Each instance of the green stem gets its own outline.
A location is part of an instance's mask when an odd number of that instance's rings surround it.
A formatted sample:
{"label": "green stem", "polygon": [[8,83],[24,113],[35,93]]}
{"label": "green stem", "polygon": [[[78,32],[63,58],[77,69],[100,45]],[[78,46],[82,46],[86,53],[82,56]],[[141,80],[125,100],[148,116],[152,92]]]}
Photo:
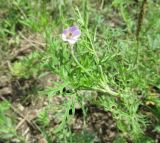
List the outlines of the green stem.
{"label": "green stem", "polygon": [[103,70],[101,65],[99,65],[99,58],[97,54],[92,41],[88,30],[87,28],[87,35],[91,44],[92,49],[95,56],[95,59],[96,63],[99,67],[102,78],[103,79],[104,79],[104,75]]}
{"label": "green stem", "polygon": [[85,72],[88,76],[93,77],[85,68],[81,65],[74,54],[73,44],[72,46],[71,44],[71,54],[74,60],[79,67],[84,71],[85,71]]}

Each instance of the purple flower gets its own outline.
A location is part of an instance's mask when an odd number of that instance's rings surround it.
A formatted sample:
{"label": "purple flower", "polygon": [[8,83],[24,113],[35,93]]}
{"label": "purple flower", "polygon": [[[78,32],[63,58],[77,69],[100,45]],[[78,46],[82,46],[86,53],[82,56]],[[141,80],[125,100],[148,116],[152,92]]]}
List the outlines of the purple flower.
{"label": "purple flower", "polygon": [[78,27],[76,26],[72,26],[68,28],[63,31],[62,35],[61,35],[63,40],[66,41],[71,44],[75,44],[80,36],[81,34],[81,33]]}

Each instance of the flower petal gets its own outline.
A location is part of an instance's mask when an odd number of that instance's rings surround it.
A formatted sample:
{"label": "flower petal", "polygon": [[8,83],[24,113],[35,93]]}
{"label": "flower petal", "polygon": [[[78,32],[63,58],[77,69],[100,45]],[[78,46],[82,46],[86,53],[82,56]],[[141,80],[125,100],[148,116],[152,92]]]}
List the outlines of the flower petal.
{"label": "flower petal", "polygon": [[67,41],[66,35],[63,33],[61,34],[62,40]]}
{"label": "flower petal", "polygon": [[71,26],[69,29],[70,32],[73,32],[79,29],[78,28],[77,26]]}
{"label": "flower petal", "polygon": [[64,29],[63,34],[67,34],[69,31],[69,29]]}
{"label": "flower petal", "polygon": [[68,39],[67,41],[71,44],[75,44],[76,43],[78,39],[77,38],[75,39]]}
{"label": "flower petal", "polygon": [[77,30],[73,32],[73,38],[76,38],[74,37],[78,38],[81,34],[80,30]]}

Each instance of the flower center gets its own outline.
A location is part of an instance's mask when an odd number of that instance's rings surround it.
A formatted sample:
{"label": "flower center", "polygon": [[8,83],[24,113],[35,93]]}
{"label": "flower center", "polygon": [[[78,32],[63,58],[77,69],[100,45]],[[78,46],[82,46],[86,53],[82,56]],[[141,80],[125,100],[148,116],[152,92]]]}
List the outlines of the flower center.
{"label": "flower center", "polygon": [[66,36],[67,40],[68,39],[72,38],[73,34],[70,32],[68,32]]}

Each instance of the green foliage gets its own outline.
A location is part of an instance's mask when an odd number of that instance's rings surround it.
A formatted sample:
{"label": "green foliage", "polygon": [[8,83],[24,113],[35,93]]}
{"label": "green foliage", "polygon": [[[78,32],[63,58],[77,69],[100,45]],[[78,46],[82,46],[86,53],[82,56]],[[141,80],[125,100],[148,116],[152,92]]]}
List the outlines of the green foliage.
{"label": "green foliage", "polygon": [[50,121],[48,117],[48,110],[46,108],[44,109],[38,114],[37,119],[37,123],[40,124],[40,125],[46,127],[44,126],[48,126]]}
{"label": "green foliage", "polygon": [[140,102],[136,96],[136,95],[133,94],[129,92],[126,92],[119,96],[117,100],[117,98],[109,97],[101,98],[100,101],[100,105],[101,105],[106,109],[104,110],[112,112],[113,116],[117,121],[117,126],[119,129],[119,130],[123,132],[124,138],[126,135],[130,138],[136,142],[142,137],[143,133],[143,129],[144,129],[146,125],[146,121],[143,115],[137,112],[140,112],[138,111],[140,104]]}
{"label": "green foliage", "polygon": [[15,62],[13,66],[11,68],[11,73],[15,76],[17,76],[27,78],[31,76],[35,76],[38,75],[43,68],[43,66],[40,61],[40,59],[44,58],[43,57],[42,54],[44,53],[35,52],[29,55],[29,56],[24,58],[21,62]]}
{"label": "green foliage", "polygon": [[8,115],[6,114],[10,107],[10,104],[7,102],[0,102],[0,140],[8,140],[16,136],[17,133],[16,132],[15,127],[13,123],[13,122],[10,117],[6,116]]}
{"label": "green foliage", "polygon": [[[140,36],[140,40],[138,44],[135,38],[137,16],[139,11],[142,0],[137,3],[135,1],[115,0],[110,3],[103,0],[99,9],[99,2],[95,2],[84,0],[73,2],[69,0],[64,0],[60,2],[52,0],[50,1],[27,1],[15,0],[12,2],[7,0],[7,20],[5,17],[0,23],[1,27],[0,32],[2,36],[3,46],[5,47],[8,40],[8,36],[18,37],[17,25],[26,31],[39,32],[44,36],[46,47],[40,52],[34,51],[20,61],[17,61],[12,64],[11,71],[14,76],[26,78],[39,76],[46,70],[61,77],[58,83],[53,83],[54,87],[49,87],[41,92],[47,96],[50,104],[38,115],[37,122],[42,128],[44,133],[50,122],[47,111],[53,107],[51,101],[54,96],[60,95],[65,99],[65,103],[61,106],[63,113],[57,115],[61,121],[60,126],[54,131],[60,138],[60,140],[65,138],[65,142],[76,142],[77,135],[71,133],[67,133],[67,124],[70,120],[72,115],[69,115],[69,110],[72,110],[73,115],[77,104],[84,108],[84,104],[88,102],[103,107],[106,111],[110,111],[117,122],[117,127],[120,132],[120,137],[117,142],[125,142],[128,138],[135,142],[140,142],[144,140],[152,142],[143,132],[148,124],[147,115],[143,115],[139,106],[146,106],[144,101],[151,101],[155,103],[155,109],[148,107],[150,112],[156,117],[157,125],[159,124],[160,110],[159,112],[160,102],[156,92],[152,97],[150,90],[153,86],[159,88],[160,86],[159,68],[160,62],[159,54],[160,50],[159,42],[160,36],[159,34],[160,30],[159,28],[160,20],[158,19],[160,11],[158,2],[148,1],[148,5],[146,15]],[[59,35],[63,29],[75,23],[78,25],[81,31],[81,36],[79,40],[73,47],[62,41]],[[87,91],[93,91],[97,93],[94,98],[86,98]],[[6,121],[11,129],[11,122],[6,115],[2,115],[7,119]],[[85,140],[79,139],[83,142],[90,142],[86,138],[83,133],[82,138]],[[159,132],[159,125],[154,129]],[[112,15],[108,21],[109,13]],[[62,137],[59,134],[63,132]],[[86,93],[84,96],[82,91]],[[64,91],[66,88],[68,92]]]}
{"label": "green foliage", "polygon": [[98,143],[99,143],[101,142],[97,139],[95,134],[89,133],[89,131],[84,130],[78,133],[71,133],[71,131],[67,130],[64,129],[63,131],[57,134],[57,140],[58,142],[71,143],[78,143],[76,142],[81,143],[94,143],[96,141]]}

